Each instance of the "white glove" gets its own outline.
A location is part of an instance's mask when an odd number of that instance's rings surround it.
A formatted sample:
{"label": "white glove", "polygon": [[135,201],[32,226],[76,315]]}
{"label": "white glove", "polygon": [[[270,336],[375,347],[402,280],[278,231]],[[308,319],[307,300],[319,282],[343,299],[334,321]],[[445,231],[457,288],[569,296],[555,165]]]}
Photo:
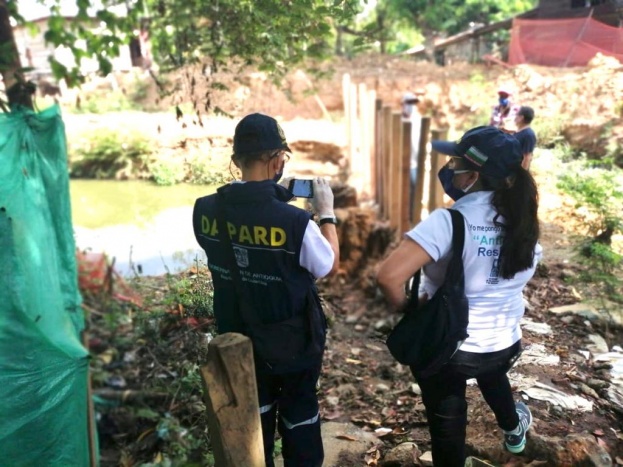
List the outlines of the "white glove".
{"label": "white glove", "polygon": [[311,204],[319,219],[335,217],[333,208],[334,200],[334,196],[328,181],[322,178],[315,178],[313,181],[313,197],[311,200]]}

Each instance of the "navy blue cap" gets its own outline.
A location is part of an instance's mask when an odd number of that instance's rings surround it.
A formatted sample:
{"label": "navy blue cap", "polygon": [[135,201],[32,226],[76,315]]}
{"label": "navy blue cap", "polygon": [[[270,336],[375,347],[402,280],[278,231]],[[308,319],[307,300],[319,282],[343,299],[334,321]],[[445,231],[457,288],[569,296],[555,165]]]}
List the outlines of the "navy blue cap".
{"label": "navy blue cap", "polygon": [[467,131],[457,142],[443,141],[432,141],[432,148],[437,152],[454,157],[459,157],[464,160],[468,168],[496,179],[503,179],[513,174],[521,165],[523,158],[521,144],[515,137],[493,126],[480,126]]}
{"label": "navy blue cap", "polygon": [[274,118],[260,113],[255,113],[245,116],[237,125],[235,131],[233,142],[233,151],[235,155],[241,155],[271,150],[283,149],[291,152],[286,140],[283,130]]}

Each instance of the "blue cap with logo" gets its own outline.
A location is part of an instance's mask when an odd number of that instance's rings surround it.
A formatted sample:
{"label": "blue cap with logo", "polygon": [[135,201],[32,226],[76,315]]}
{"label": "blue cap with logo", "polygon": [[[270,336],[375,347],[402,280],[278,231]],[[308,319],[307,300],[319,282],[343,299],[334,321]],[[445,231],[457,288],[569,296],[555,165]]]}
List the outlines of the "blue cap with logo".
{"label": "blue cap with logo", "polygon": [[282,128],[274,118],[260,113],[254,113],[246,116],[237,124],[233,140],[233,151],[235,155],[241,155],[265,151],[282,149],[291,152],[289,148]]}
{"label": "blue cap with logo", "polygon": [[493,126],[480,126],[467,131],[457,142],[434,140],[431,144],[433,149],[442,154],[462,158],[470,169],[496,179],[503,179],[513,174],[521,165],[523,158],[521,144],[514,136],[504,132]]}

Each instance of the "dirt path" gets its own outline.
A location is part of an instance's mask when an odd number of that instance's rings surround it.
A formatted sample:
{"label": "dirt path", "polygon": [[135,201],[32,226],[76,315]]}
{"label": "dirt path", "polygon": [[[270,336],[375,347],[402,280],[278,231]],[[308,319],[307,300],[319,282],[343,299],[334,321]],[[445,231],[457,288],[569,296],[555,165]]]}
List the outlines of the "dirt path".
{"label": "dirt path", "polygon": [[[407,368],[394,361],[384,345],[385,336],[398,317],[389,315],[382,301],[365,296],[362,291],[350,286],[340,286],[338,291],[332,287],[324,288],[329,311],[333,316],[334,324],[331,329],[321,388],[323,420],[350,421],[370,431],[383,427],[391,429],[391,433],[378,440],[383,455],[392,447],[406,441],[415,441],[422,451],[430,449],[424,408],[419,397],[414,391],[413,379]],[[587,347],[589,334],[596,332],[578,316],[564,321],[547,314],[549,306],[576,302],[572,291],[556,275],[558,271],[553,267],[547,276],[534,277],[527,289],[526,296],[532,307],[526,314],[527,320],[550,325],[552,332],[546,336],[524,329],[523,343],[526,348],[544,346],[549,355],[561,357],[558,365],[546,365],[520,361],[512,376],[519,399],[519,389],[526,389],[525,381],[536,381],[553,386],[569,394],[580,394],[595,404],[595,409],[590,413],[562,410],[546,402],[530,399],[529,403],[536,421],[533,432],[541,436],[562,438],[573,433],[601,434],[599,442],[605,444],[613,457],[623,456],[623,444],[620,439],[621,419],[607,402],[603,402],[595,391],[592,398],[578,390],[577,382],[595,377],[595,371],[577,351]],[[500,464],[527,465],[533,461],[544,461],[542,451],[531,452],[529,448],[523,458],[515,458],[501,449],[501,434],[491,413],[475,386],[469,386],[468,391],[469,416],[468,435],[468,451]]]}

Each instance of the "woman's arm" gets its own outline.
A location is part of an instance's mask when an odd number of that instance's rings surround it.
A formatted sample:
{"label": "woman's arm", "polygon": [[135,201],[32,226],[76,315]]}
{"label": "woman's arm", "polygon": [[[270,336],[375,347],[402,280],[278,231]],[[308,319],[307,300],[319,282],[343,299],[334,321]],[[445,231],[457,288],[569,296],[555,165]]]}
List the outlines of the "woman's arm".
{"label": "woman's arm", "polygon": [[415,241],[407,237],[402,241],[398,247],[381,265],[377,275],[377,282],[382,292],[392,307],[398,309],[406,302],[405,286],[406,282],[420,269],[425,265],[433,261],[432,257]]}

